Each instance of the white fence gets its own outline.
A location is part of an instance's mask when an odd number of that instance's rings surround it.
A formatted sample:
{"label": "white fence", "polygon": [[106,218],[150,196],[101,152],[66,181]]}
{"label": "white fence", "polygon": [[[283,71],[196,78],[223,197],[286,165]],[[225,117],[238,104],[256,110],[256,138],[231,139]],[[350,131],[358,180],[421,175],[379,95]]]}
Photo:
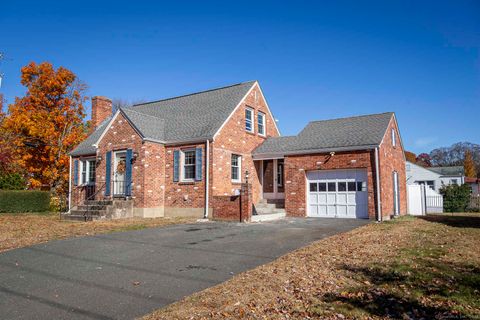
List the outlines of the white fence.
{"label": "white fence", "polygon": [[423,185],[407,185],[408,209],[408,213],[411,215],[424,215],[428,213],[443,213],[443,197],[427,186]]}

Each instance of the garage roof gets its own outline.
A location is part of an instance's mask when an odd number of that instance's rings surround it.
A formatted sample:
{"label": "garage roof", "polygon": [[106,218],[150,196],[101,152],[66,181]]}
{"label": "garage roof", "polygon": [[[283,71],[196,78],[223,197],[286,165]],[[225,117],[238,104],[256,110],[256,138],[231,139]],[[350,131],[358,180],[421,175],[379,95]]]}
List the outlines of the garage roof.
{"label": "garage roof", "polygon": [[253,154],[255,158],[263,158],[271,156],[281,156],[287,154],[298,154],[312,152],[324,152],[373,148],[380,145],[391,119],[395,113],[392,112],[383,113],[328,120],[315,121],[311,122],[296,136],[274,137],[270,137],[261,145],[254,150]]}

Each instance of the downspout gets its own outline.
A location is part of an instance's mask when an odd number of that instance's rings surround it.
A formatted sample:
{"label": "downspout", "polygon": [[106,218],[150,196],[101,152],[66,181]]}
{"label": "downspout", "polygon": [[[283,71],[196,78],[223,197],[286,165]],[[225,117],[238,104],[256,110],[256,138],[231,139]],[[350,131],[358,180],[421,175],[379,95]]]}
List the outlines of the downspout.
{"label": "downspout", "polygon": [[379,156],[378,147],[376,147],[375,150],[375,170],[377,195],[377,221],[380,222],[382,221],[381,199],[380,181],[379,170]]}
{"label": "downspout", "polygon": [[72,183],[71,179],[72,173],[72,156],[70,156],[69,159],[69,185],[68,202],[68,213],[70,213],[71,207]]}
{"label": "downspout", "polygon": [[205,187],[205,206],[204,219],[208,219],[209,203],[209,156],[210,148],[209,144],[209,140],[206,140],[206,162],[205,169],[206,167],[205,180],[206,178]]}

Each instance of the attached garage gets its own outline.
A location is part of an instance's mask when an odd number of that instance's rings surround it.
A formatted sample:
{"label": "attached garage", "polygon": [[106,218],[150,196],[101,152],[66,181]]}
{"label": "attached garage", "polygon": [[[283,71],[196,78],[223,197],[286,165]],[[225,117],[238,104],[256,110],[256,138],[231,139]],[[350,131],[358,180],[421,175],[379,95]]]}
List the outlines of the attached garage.
{"label": "attached garage", "polygon": [[352,218],[368,218],[367,169],[350,169],[348,170],[329,170],[313,171],[307,172],[307,216],[312,217]]}

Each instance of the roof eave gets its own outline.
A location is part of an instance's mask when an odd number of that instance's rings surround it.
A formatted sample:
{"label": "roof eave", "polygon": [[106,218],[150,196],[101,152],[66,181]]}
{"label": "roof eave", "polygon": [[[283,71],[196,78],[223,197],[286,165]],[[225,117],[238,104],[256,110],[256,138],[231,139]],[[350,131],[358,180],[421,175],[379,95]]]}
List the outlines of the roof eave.
{"label": "roof eave", "polygon": [[295,150],[291,151],[277,152],[261,153],[253,154],[253,159],[258,160],[276,158],[280,158],[286,156],[298,155],[311,154],[322,153],[337,152],[341,152],[361,150],[371,150],[380,146],[375,144],[373,145],[352,146],[346,147],[322,148],[311,149],[301,150]]}

